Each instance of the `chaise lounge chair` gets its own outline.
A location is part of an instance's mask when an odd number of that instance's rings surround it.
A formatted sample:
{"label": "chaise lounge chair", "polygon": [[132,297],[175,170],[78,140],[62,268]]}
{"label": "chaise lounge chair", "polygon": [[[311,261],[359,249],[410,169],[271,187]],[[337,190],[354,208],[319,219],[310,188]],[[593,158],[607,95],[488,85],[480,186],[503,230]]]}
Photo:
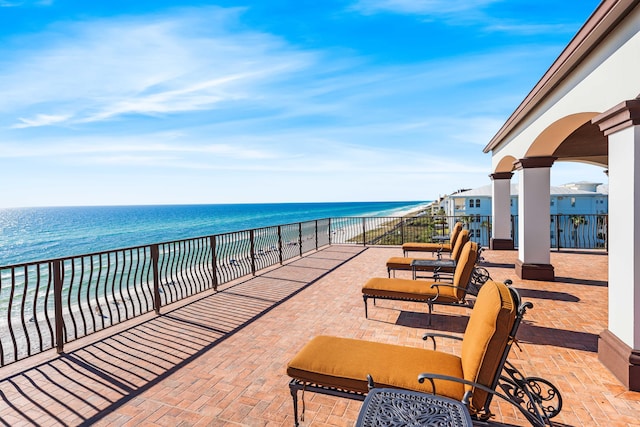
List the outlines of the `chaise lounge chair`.
{"label": "chaise lounge chair", "polygon": [[[514,404],[534,426],[543,426],[560,411],[562,403],[561,397],[554,385],[543,379],[524,376],[511,365],[506,360],[521,320],[527,309],[532,307],[531,303],[521,304],[518,292],[501,283],[489,281],[481,289],[465,331],[459,356],[435,350],[435,338],[442,334],[425,334],[424,339],[433,338],[434,350],[329,336],[317,336],[307,343],[288,364],[287,373],[292,379],[289,384],[294,406],[295,425],[298,426],[298,391],[302,390],[354,399],[363,400],[370,389],[376,387],[402,389],[435,394],[463,401],[474,418],[485,420],[491,416],[489,405],[494,394]],[[495,391],[498,384],[507,395]]]}
{"label": "chaise lounge chair", "polygon": [[466,299],[468,287],[477,258],[478,244],[469,240],[463,247],[453,275],[453,280],[450,284],[442,281],[429,282],[431,281],[390,278],[371,278],[363,286],[362,290],[365,307],[365,316],[368,317],[368,299],[384,299],[427,303],[429,308],[429,326],[431,322],[431,316],[433,305],[438,304],[471,307]]}
{"label": "chaise lounge chair", "polygon": [[[437,268],[439,272],[448,273],[454,273],[456,262],[458,261],[463,247],[469,239],[469,230],[461,230],[455,241],[455,243],[451,252],[451,266],[446,266],[434,267],[433,265],[421,266],[412,266],[412,262],[418,260],[420,261],[428,259],[421,258],[401,257],[392,257],[388,259],[386,264],[389,278],[391,277],[391,271],[394,270],[394,278],[395,276],[395,270],[406,270],[435,272],[433,271]],[[436,261],[439,259],[429,259],[429,260]]]}
{"label": "chaise lounge chair", "polygon": [[450,253],[462,228],[462,223],[456,222],[450,234],[449,243],[434,243],[408,242],[403,244],[402,247],[405,258],[409,252],[437,252],[438,254],[445,253]]}

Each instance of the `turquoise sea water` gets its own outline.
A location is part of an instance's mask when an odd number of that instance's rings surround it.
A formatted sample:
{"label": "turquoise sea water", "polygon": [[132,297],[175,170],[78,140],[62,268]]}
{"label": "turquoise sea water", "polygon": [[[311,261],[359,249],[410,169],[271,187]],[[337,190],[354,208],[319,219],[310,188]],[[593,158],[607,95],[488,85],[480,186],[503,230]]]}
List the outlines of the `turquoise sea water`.
{"label": "turquoise sea water", "polygon": [[424,201],[405,202],[302,203],[272,204],[236,204],[84,207],[64,207],[0,209],[0,266],[15,264],[169,241],[282,224],[332,217],[361,216],[397,216],[425,205]]}

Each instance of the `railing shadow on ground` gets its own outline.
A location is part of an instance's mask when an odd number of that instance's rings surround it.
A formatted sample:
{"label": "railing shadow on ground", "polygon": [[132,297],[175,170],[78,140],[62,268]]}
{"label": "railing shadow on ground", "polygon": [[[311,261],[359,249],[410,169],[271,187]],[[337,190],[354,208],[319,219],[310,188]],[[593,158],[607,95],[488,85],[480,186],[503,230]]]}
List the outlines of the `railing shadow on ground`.
{"label": "railing shadow on ground", "polygon": [[496,263],[488,261],[483,261],[478,264],[484,267],[495,268],[515,269],[515,264],[511,263]]}
{"label": "railing shadow on ground", "polygon": [[551,346],[597,353],[598,349],[598,335],[591,333],[546,327],[534,325],[524,320],[517,337],[520,342],[536,345],[542,345]]}
{"label": "railing shadow on ground", "polygon": [[429,325],[429,317],[428,313],[416,312],[402,311],[398,317],[396,325],[426,330],[430,330],[444,332],[463,335],[469,319],[470,309],[465,309],[466,313],[461,311],[461,314],[445,313],[439,313],[433,312],[431,315],[431,325]]}
{"label": "railing shadow on ground", "polygon": [[[528,320],[523,320],[518,333],[517,339],[521,342],[536,345],[552,346],[596,353],[598,349],[598,335],[591,333],[546,327],[535,325]],[[409,327],[424,330],[436,331],[460,335],[464,334],[470,313],[455,314],[451,313],[432,313],[431,317],[432,325],[428,323],[428,313],[422,312],[401,311],[395,323],[400,326]]]}
{"label": "railing shadow on ground", "polygon": [[608,287],[608,281],[596,280],[591,280],[587,279],[577,278],[564,277],[556,276],[554,281],[557,282],[570,284],[581,285],[591,286],[604,287]]}
{"label": "railing shadow on ground", "polygon": [[583,249],[577,248],[564,247],[558,248],[553,248],[552,246],[551,250],[555,253],[559,252],[568,254],[585,255],[608,256],[609,254],[607,250],[603,248],[593,248],[595,249],[587,248]]}
{"label": "railing shadow on ground", "polygon": [[570,302],[579,302],[580,298],[568,293],[562,292],[541,290],[535,289],[518,288],[518,291],[522,298],[542,299],[559,301]]}
{"label": "railing shadow on ground", "polygon": [[[53,422],[60,425],[91,425],[164,380],[269,312],[290,299],[366,249],[362,247],[344,248],[329,247],[210,294],[197,298],[182,306],[114,333],[99,341],[80,347],[0,380],[0,396],[2,404],[14,409],[11,418],[0,419],[2,426],[29,423],[36,425]],[[284,279],[285,276],[302,278],[303,280]]]}

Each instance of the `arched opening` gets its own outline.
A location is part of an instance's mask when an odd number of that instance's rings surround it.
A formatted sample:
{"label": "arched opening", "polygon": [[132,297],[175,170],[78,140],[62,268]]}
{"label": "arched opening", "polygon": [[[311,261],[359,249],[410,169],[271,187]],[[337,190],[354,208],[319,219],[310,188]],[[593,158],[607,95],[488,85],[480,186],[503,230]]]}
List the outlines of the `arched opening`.
{"label": "arched opening", "polygon": [[550,156],[557,157],[558,161],[569,161],[587,163],[606,167],[608,163],[608,149],[607,138],[601,133],[598,126],[591,124],[591,119],[599,113],[593,112],[583,112],[566,116],[556,121],[539,134],[526,153],[526,157],[541,157]]}
{"label": "arched opening", "polygon": [[511,172],[513,169],[513,163],[517,160],[515,157],[508,155],[501,159],[496,167],[494,172],[498,173],[507,172]]}
{"label": "arched opening", "polygon": [[607,169],[599,165],[595,165],[591,163],[581,162],[556,162],[551,169],[551,186],[560,186],[578,181],[595,183],[608,184]]}

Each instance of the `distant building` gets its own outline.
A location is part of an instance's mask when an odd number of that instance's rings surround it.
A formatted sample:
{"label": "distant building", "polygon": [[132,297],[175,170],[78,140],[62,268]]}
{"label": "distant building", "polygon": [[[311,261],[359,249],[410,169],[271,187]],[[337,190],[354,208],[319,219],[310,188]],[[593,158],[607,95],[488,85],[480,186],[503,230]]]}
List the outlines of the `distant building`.
{"label": "distant building", "polygon": [[[586,182],[569,183],[562,186],[550,186],[550,215],[585,215],[608,214],[608,186],[597,183]],[[470,236],[478,238],[488,235],[486,229],[492,215],[492,191],[491,184],[468,190],[460,190],[445,197],[440,200],[440,206],[448,217],[467,217]],[[518,184],[511,184],[511,216],[518,216]]]}

